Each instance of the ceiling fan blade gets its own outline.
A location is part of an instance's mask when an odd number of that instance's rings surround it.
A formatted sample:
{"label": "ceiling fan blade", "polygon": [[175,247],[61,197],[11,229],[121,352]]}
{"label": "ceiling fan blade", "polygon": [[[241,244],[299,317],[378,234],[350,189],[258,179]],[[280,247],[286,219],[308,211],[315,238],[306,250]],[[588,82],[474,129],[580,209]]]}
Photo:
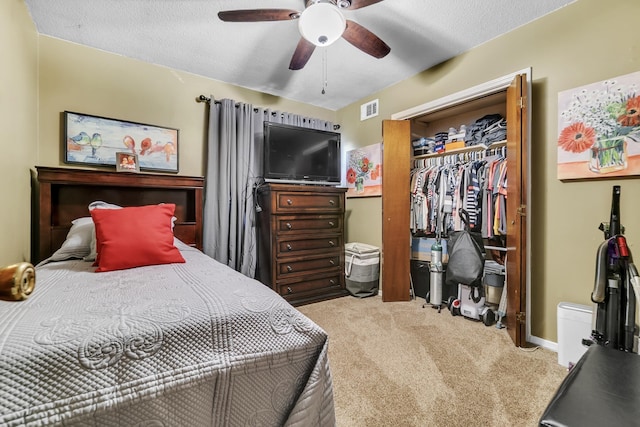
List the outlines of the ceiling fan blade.
{"label": "ceiling fan blade", "polygon": [[390,51],[390,47],[383,41],[369,30],[351,20],[347,20],[347,25],[342,37],[357,48],[370,55],[376,58],[384,58]]}
{"label": "ceiling fan blade", "polygon": [[246,10],[236,10],[222,11],[218,12],[218,16],[222,21],[229,22],[249,22],[272,21],[278,21],[296,19],[299,17],[300,13],[296,10],[282,9],[248,9]]}
{"label": "ceiling fan blade", "polygon": [[345,9],[352,10],[353,10],[369,6],[380,2],[384,0],[351,0],[351,5]]}
{"label": "ceiling fan blade", "polygon": [[303,38],[301,38],[295,50],[289,66],[289,70],[299,70],[303,68],[306,64],[314,51],[316,46],[310,42]]}

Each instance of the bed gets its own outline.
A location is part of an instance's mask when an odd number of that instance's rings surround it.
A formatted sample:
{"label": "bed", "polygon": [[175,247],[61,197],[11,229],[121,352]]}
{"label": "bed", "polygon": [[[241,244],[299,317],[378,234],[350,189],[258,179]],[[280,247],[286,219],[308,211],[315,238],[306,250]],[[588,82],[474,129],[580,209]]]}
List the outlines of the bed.
{"label": "bed", "polygon": [[[328,360],[326,333],[266,286],[211,259],[201,252],[203,179],[176,176],[122,173],[39,167],[34,172],[35,191],[34,262],[38,262],[35,289],[27,300],[16,302],[0,301],[0,425],[131,426],[335,426],[332,384]],[[173,247],[184,261],[96,272],[111,253],[102,218],[117,218],[123,229],[122,215],[160,206],[164,216],[171,206],[171,222]],[[79,218],[92,217],[94,234],[98,241],[98,261],[86,261],[81,258],[55,259],[75,231]],[[88,212],[88,205],[95,201],[107,202],[125,209],[114,209],[117,213]],[[145,220],[154,225],[154,216],[145,211]]]}

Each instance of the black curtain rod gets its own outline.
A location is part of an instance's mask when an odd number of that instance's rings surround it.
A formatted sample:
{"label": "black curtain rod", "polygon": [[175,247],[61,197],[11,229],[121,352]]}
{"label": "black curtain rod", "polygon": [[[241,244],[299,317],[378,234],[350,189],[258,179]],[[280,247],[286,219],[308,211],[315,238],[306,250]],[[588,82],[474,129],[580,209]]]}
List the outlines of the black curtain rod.
{"label": "black curtain rod", "polygon": [[[212,99],[204,95],[200,95],[200,96],[196,98],[196,102],[201,103],[205,103],[210,105]],[[340,125],[338,124],[334,124],[333,126],[334,130],[336,130],[340,129]],[[271,115],[275,117],[278,114],[275,112],[271,112]],[[216,100],[212,101],[217,104],[220,104],[220,101]],[[258,112],[259,108],[254,108],[254,112]],[[239,105],[237,102],[236,107],[236,109]],[[267,113],[266,109],[264,112]]]}

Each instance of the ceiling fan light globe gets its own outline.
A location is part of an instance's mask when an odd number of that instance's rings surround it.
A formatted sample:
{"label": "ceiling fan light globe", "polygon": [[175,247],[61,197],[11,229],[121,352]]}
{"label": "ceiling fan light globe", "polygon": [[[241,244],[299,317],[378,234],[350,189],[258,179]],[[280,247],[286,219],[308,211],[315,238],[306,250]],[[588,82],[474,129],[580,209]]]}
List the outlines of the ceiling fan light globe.
{"label": "ceiling fan light globe", "polygon": [[308,6],[301,14],[298,24],[301,35],[309,42],[317,46],[329,46],[341,37],[346,28],[346,20],[335,4],[319,2]]}

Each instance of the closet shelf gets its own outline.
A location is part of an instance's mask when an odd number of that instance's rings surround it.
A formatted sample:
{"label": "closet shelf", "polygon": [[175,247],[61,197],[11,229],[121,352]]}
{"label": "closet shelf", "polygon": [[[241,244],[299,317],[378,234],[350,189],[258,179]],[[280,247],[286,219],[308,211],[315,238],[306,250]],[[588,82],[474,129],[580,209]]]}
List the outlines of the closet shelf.
{"label": "closet shelf", "polygon": [[506,146],[507,142],[506,140],[502,141],[495,142],[489,146],[482,144],[464,147],[443,152],[444,153],[432,153],[414,156],[413,159],[420,159],[429,158],[440,157],[448,155],[455,154],[470,152],[477,152]]}

